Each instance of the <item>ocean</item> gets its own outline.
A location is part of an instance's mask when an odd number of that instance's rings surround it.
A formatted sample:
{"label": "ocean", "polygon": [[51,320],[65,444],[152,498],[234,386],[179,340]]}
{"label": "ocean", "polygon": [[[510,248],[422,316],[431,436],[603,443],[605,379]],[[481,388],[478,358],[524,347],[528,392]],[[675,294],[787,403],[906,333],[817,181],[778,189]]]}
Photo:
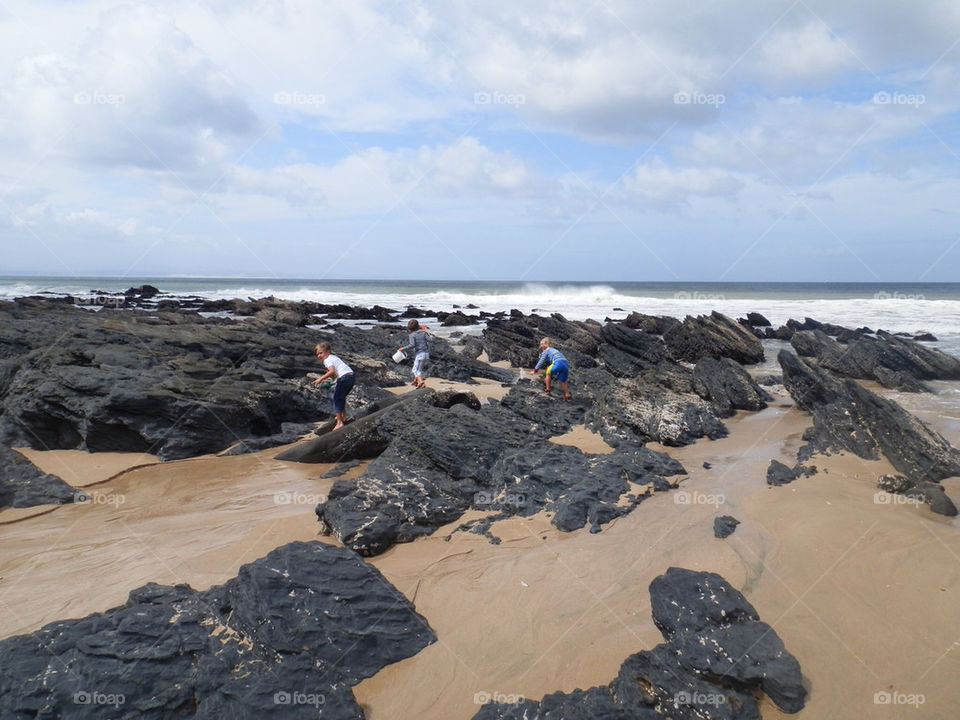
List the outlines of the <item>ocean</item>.
{"label": "ocean", "polygon": [[678,317],[708,313],[715,310],[735,318],[752,311],[763,313],[776,327],[791,318],[801,320],[805,317],[854,328],[864,326],[896,332],[930,332],[939,338],[933,346],[960,357],[960,283],[799,283],[615,282],[480,282],[365,280],[317,280],[261,278],[109,277],[0,277],[0,300],[42,294],[94,297],[96,291],[117,292],[147,283],[173,296],[197,296],[214,299],[267,297],[364,306],[380,305],[401,311],[408,305],[445,312],[471,305],[491,313],[515,308],[524,312],[559,313],[571,320],[622,318],[632,311]]}

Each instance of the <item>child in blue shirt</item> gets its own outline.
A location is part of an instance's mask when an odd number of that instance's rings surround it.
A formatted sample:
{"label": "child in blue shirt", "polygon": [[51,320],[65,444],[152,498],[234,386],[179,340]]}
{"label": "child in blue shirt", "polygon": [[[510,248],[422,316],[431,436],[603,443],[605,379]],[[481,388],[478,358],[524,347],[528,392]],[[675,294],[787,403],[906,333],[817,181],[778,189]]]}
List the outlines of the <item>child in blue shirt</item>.
{"label": "child in blue shirt", "polygon": [[569,366],[565,357],[559,351],[552,347],[552,340],[545,336],[540,342],[539,347],[541,354],[536,365],[530,374],[535,374],[546,365],[544,381],[545,385],[544,392],[550,393],[551,376],[559,382],[564,393],[562,399],[568,401],[572,398],[568,388],[567,382],[569,371]]}
{"label": "child in blue shirt", "polygon": [[428,344],[429,334],[421,327],[416,319],[410,319],[407,326],[410,333],[409,338],[409,344],[400,350],[408,354],[412,351],[414,357],[412,373],[414,378],[411,384],[418,388],[424,387],[425,383],[423,379],[424,368],[429,358],[429,349]]}

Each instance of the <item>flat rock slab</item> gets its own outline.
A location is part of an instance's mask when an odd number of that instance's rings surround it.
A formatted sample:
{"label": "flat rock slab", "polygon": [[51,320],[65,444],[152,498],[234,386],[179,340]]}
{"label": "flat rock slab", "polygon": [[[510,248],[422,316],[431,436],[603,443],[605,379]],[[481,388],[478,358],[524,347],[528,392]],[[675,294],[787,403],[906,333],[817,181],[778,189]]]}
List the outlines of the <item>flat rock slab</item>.
{"label": "flat rock slab", "polygon": [[0,640],[0,718],[59,718],[190,719],[322,718],[361,720],[364,716],[350,688],[390,663],[412,656],[437,638],[415,608],[373,568],[351,551],[317,542],[285,545],[241,568],[236,578],[200,593],[187,586],[147,585],[131,592],[126,605],[80,619],[52,623],[34,633]]}

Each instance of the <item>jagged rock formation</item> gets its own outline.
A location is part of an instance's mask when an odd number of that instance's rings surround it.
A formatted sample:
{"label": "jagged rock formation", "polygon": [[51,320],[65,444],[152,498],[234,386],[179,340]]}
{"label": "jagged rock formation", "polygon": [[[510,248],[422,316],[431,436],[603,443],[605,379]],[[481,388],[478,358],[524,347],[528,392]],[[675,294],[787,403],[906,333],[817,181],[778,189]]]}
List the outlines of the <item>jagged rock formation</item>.
{"label": "jagged rock formation", "polygon": [[617,677],[605,686],[548,695],[539,701],[525,699],[514,703],[493,702],[486,705],[474,716],[474,720],[591,720],[601,719],[682,720],[711,720],[756,719],[760,717],[754,693],[763,690],[780,709],[792,713],[802,710],[806,698],[799,663],[786,649],[774,630],[761,620],[751,604],[718,574],[672,567],[650,584],[653,617],[666,642],[649,651],[641,651],[625,659]]}
{"label": "jagged rock formation", "polygon": [[801,453],[801,460],[816,451],[846,450],[866,459],[877,459],[881,453],[914,484],[938,481],[948,477],[960,475],[960,453],[941,436],[898,405],[867,390],[854,381],[836,379],[825,370],[809,363],[786,351],[781,351],[778,357],[783,373],[785,386],[800,408],[812,413],[814,425],[804,436],[810,446]]}
{"label": "jagged rock formation", "polygon": [[751,364],[761,362],[764,358],[763,347],[753,333],[738,323],[718,312],[714,311],[710,316],[689,316],[679,325],[664,333],[663,339],[675,359],[695,363],[704,357],[729,358],[743,364]]}

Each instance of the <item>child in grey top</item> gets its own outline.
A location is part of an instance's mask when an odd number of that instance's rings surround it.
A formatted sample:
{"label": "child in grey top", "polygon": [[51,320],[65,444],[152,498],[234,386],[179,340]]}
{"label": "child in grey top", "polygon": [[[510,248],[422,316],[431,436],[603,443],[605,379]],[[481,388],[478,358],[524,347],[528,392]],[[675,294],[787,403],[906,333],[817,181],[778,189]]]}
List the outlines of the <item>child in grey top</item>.
{"label": "child in grey top", "polygon": [[428,343],[431,336],[421,327],[416,319],[410,319],[408,323],[409,339],[409,344],[400,349],[407,354],[413,354],[414,358],[412,373],[414,378],[411,384],[418,388],[426,386],[423,377],[425,364],[429,359],[429,348]]}

